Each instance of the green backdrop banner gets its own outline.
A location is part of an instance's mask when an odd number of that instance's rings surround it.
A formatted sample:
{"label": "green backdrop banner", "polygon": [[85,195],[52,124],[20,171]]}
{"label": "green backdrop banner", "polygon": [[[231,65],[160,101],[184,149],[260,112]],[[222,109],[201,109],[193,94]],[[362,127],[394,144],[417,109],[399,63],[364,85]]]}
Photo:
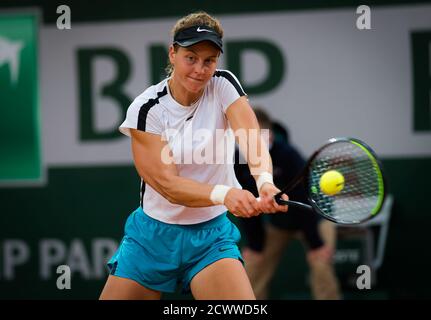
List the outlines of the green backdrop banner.
{"label": "green backdrop banner", "polygon": [[39,104],[38,81],[38,31],[37,16],[29,14],[0,14],[0,107],[1,111],[0,124],[0,184],[28,181],[36,182],[42,179],[41,153],[40,146]]}

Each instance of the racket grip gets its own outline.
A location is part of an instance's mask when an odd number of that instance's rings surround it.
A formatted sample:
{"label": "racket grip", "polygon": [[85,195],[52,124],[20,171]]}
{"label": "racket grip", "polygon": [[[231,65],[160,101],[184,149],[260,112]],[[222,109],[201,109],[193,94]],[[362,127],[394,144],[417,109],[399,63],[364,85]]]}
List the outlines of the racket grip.
{"label": "racket grip", "polygon": [[301,209],[309,211],[314,211],[312,207],[311,206],[300,202],[289,200],[277,199],[276,197],[276,202],[280,205],[287,205],[290,207]]}
{"label": "racket grip", "polygon": [[[312,207],[311,206],[300,202],[289,200],[284,200],[275,196],[274,198],[279,205],[287,205],[291,207],[292,207],[309,211],[314,211]],[[260,197],[259,198],[258,196],[257,201],[260,201]]]}

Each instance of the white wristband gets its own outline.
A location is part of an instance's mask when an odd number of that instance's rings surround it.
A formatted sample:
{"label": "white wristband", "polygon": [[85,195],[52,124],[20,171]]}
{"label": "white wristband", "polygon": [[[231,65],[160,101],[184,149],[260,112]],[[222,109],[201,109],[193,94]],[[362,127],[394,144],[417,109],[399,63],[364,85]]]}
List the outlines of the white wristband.
{"label": "white wristband", "polygon": [[262,172],[259,176],[259,177],[256,182],[257,188],[259,192],[261,188],[264,183],[269,183],[274,184],[273,179],[273,177],[271,173],[267,172]]}
{"label": "white wristband", "polygon": [[210,195],[210,200],[215,204],[224,204],[224,200],[226,195],[228,192],[232,187],[224,185],[215,185]]}

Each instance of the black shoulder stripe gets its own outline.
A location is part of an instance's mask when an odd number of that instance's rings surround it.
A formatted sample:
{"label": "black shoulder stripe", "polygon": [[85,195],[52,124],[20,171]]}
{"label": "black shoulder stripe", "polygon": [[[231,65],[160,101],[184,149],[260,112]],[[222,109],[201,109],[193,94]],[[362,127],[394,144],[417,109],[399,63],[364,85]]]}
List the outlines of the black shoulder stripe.
{"label": "black shoulder stripe", "polygon": [[219,70],[215,72],[213,76],[218,77],[223,77],[227,79],[235,88],[240,96],[244,96],[246,95],[239,83],[236,80],[230,73],[226,71],[221,71]]}
{"label": "black shoulder stripe", "polygon": [[146,127],[146,121],[149,110],[154,106],[159,103],[159,99],[167,94],[167,87],[165,86],[163,90],[159,92],[157,92],[157,97],[153,99],[149,99],[146,103],[141,106],[139,111],[137,129],[140,130],[145,131]]}
{"label": "black shoulder stripe", "polygon": [[143,210],[143,202],[145,190],[146,185],[144,180],[142,179],[141,180],[140,200],[140,205]]}

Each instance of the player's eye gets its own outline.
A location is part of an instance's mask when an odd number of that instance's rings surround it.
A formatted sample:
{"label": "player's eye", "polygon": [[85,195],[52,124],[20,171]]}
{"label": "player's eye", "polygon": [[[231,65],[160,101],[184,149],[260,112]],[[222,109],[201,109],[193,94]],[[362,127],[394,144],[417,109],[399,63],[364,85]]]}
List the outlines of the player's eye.
{"label": "player's eye", "polygon": [[186,56],[186,60],[188,63],[192,63],[195,62],[195,57],[191,56]]}
{"label": "player's eye", "polygon": [[208,58],[210,59],[206,59],[205,62],[206,65],[210,65],[214,63],[215,63],[215,59],[213,58]]}

